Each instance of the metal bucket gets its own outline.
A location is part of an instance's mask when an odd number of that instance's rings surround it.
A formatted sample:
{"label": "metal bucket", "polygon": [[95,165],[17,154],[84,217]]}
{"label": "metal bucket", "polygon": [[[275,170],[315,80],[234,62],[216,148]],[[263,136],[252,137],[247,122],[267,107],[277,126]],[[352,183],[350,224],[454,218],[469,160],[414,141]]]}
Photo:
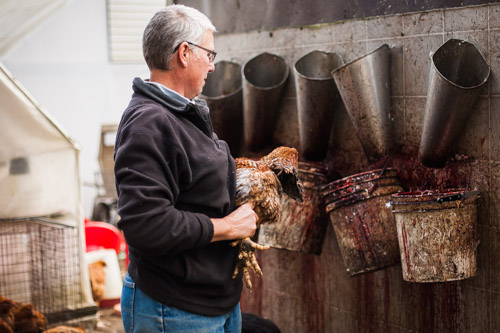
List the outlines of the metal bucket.
{"label": "metal bucket", "polygon": [[341,57],[335,53],[316,51],[312,51],[295,62],[294,66],[296,91],[298,107],[298,113],[299,129],[301,152],[304,157],[311,161],[318,161],[324,159],[326,155],[331,130],[333,122],[334,108],[338,100],[339,94],[332,77],[331,71],[344,64]]}
{"label": "metal bucket", "polygon": [[219,138],[227,142],[233,156],[238,156],[240,152],[241,143],[243,128],[243,100],[241,70],[241,65],[227,61],[222,61],[215,64],[215,71],[208,76],[200,97],[206,100],[210,110],[210,115],[215,131]]}
{"label": "metal bucket", "polygon": [[373,162],[390,153],[393,147],[393,119],[391,115],[390,86],[390,49],[386,43],[375,50],[331,72],[332,75],[365,153],[369,161]]}
{"label": "metal bucket", "polygon": [[242,75],[244,79],[243,89],[244,111],[244,131],[245,145],[251,150],[255,151],[265,146],[271,138],[275,125],[276,120],[284,90],[285,84],[289,76],[289,68],[284,58],[270,53],[263,53],[247,61],[242,69]]}
{"label": "metal bucket", "polygon": [[431,63],[428,84],[427,97],[421,142],[419,152],[419,157],[423,164],[430,167],[443,167],[451,151],[452,146],[463,132],[468,118],[480,93],[480,88],[488,81],[490,69],[485,60],[475,45],[467,41],[451,39],[442,45],[438,49],[431,57]]}
{"label": "metal bucket", "polygon": [[442,193],[435,191],[422,191],[394,194],[391,201],[397,225],[398,238],[402,265],[403,279],[412,282],[443,282],[463,279],[475,276],[477,268],[476,259],[478,242],[477,237],[477,201],[480,192],[468,192],[462,189],[455,189]]}
{"label": "metal bucket", "polygon": [[403,187],[399,182],[396,169],[378,169],[350,176],[330,183],[323,187],[322,191],[326,206],[326,211],[334,228],[339,247],[347,270],[351,276],[380,269],[400,261],[396,228],[393,214],[388,204],[392,194],[403,191]]}
{"label": "metal bucket", "polygon": [[322,250],[328,222],[328,217],[325,212],[325,209],[320,190],[322,186],[328,182],[327,170],[322,166],[318,164],[312,163],[299,162],[298,171],[299,178],[304,186],[303,203],[287,197],[282,199],[282,209],[281,218],[278,223],[270,224],[262,224],[259,228],[258,240],[260,244],[267,245],[275,248],[306,253],[320,255]]}

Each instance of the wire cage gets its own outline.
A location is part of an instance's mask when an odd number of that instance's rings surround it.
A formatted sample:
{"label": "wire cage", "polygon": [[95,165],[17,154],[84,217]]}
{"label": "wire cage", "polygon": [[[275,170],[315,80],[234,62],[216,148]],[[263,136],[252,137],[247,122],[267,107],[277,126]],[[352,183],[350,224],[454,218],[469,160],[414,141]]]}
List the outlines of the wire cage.
{"label": "wire cage", "polygon": [[50,323],[60,322],[76,316],[73,312],[82,307],[83,299],[80,285],[80,261],[78,228],[43,219],[27,219],[23,220],[0,220],[0,294],[17,302],[26,303],[32,303],[35,309],[45,315]]}

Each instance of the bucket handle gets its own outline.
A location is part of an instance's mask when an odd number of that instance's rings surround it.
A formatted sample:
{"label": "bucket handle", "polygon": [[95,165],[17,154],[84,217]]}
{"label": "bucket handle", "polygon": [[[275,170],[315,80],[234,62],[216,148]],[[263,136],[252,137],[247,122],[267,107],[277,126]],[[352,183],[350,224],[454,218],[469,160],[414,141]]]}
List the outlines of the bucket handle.
{"label": "bucket handle", "polygon": [[470,192],[453,194],[437,198],[436,202],[437,201],[439,203],[448,202],[458,200],[464,200],[469,197],[479,195],[480,192],[478,191],[472,191]]}

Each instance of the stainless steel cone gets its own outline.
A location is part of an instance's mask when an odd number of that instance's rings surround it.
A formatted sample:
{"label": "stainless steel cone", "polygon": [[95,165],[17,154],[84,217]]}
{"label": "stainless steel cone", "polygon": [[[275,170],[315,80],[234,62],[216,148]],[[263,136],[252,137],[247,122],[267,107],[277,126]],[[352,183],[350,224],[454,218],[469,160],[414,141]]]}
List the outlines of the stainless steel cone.
{"label": "stainless steel cone", "polygon": [[284,90],[285,84],[289,76],[289,68],[284,58],[270,53],[263,53],[251,59],[243,66],[242,71],[244,80],[243,87],[244,113],[244,131],[245,145],[251,150],[255,151],[265,146],[270,141],[275,125],[276,119]]}
{"label": "stainless steel cone", "polygon": [[419,157],[423,164],[429,167],[444,167],[452,149],[453,145],[464,130],[468,118],[480,93],[480,88],[488,81],[490,70],[485,59],[474,44],[466,41],[455,39],[450,39],[438,48],[431,58],[431,62],[423,127],[419,153]]}
{"label": "stainless steel cone", "polygon": [[240,152],[243,129],[243,100],[241,70],[241,65],[233,62],[226,61],[222,61],[215,64],[215,71],[208,76],[200,97],[206,100],[210,110],[210,115],[215,131],[219,138],[227,142],[233,156],[238,156]]}
{"label": "stainless steel cone", "polygon": [[320,51],[312,51],[296,61],[294,65],[295,81],[297,100],[301,154],[308,160],[313,161],[318,161],[325,158],[327,151],[329,139],[333,121],[334,109],[338,99],[339,95],[337,88],[330,72],[344,64],[339,54]]}
{"label": "stainless steel cone", "polygon": [[331,72],[332,75],[365,153],[370,162],[375,161],[388,154],[392,151],[393,119],[391,115],[390,88],[390,50],[387,44],[383,45],[371,52]]}

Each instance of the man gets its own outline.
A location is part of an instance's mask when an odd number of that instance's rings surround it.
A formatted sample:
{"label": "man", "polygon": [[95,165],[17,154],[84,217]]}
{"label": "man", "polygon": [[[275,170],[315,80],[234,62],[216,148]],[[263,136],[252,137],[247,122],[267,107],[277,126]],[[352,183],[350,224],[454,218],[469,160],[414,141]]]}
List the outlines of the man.
{"label": "man", "polygon": [[231,240],[252,236],[256,229],[257,216],[250,205],[243,205],[234,211],[235,191],[235,166],[227,145],[214,134],[207,107],[205,101],[193,100],[201,92],[209,72],[213,72],[215,55],[213,37],[214,27],[207,17],[195,9],[180,5],[171,5],[155,14],[144,31],[143,42],[143,53],[150,72],[149,81],[137,78],[133,81],[133,96],[121,119],[115,146],[115,174],[118,196],[119,227],[123,230],[129,249],[130,262],[124,284],[121,302],[122,317],[126,332],[238,332],[242,329],[239,303],[242,287],[241,276],[231,279],[236,262],[237,250],[229,245]]}

